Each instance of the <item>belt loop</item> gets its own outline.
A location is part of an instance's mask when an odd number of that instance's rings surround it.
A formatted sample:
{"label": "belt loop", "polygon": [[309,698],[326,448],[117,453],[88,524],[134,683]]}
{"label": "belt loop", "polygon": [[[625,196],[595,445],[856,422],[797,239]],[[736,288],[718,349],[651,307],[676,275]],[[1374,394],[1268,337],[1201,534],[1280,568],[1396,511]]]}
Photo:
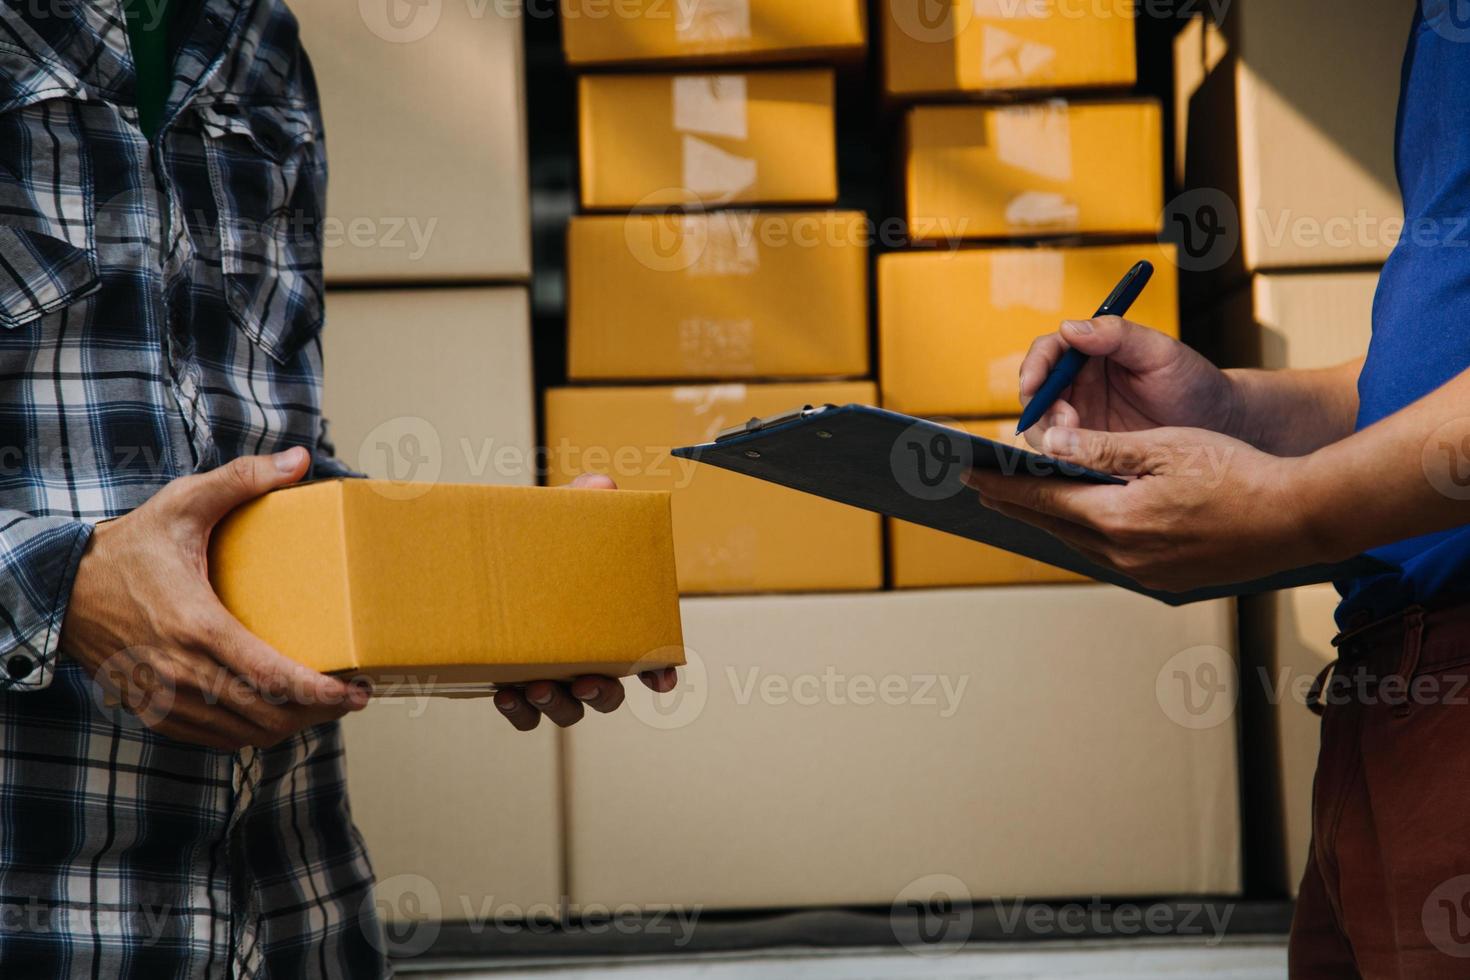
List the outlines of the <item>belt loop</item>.
{"label": "belt loop", "polygon": [[1329,681],[1328,675],[1332,673],[1340,661],[1335,660],[1322,668],[1317,675],[1307,693],[1305,701],[1308,709],[1315,715],[1320,717],[1324,714],[1325,706],[1323,699],[1324,690]]}
{"label": "belt loop", "polygon": [[1425,611],[1422,607],[1416,606],[1406,611],[1404,619],[1405,623],[1403,651],[1397,673],[1404,686],[1404,699],[1402,704],[1395,706],[1393,715],[1398,718],[1408,717],[1412,708],[1412,695],[1411,688],[1422,650]]}

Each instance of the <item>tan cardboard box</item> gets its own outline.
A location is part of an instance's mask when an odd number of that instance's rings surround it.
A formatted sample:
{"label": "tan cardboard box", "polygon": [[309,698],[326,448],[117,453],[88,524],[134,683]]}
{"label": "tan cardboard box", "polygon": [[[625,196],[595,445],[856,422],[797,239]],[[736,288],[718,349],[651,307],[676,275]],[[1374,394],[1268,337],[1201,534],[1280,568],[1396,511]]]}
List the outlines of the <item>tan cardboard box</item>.
{"label": "tan cardboard box", "polygon": [[593,673],[621,676],[682,659],[669,494],[347,479],[322,481],[274,491],[235,510],[215,528],[209,550],[210,580],[222,603],[245,627],[283,653],[318,671],[368,676],[379,693],[488,694],[495,686]]}
{"label": "tan cardboard box", "polygon": [[[863,595],[690,600],[684,603],[688,665],[676,694],[645,697],[629,684],[629,702],[618,716],[567,733],[568,873],[572,903],[698,904],[709,909],[893,904],[900,895],[943,876],[957,877],[972,898],[1233,894],[1240,888],[1233,603],[1215,602],[1174,609],[1119,589],[1051,586]],[[636,847],[608,847],[627,827],[659,824],[659,852],[697,859],[652,861]]]}
{"label": "tan cardboard box", "polygon": [[1159,104],[1144,100],[1079,103],[1058,100],[1005,106],[922,106],[908,113],[907,207],[912,236],[917,239],[973,239],[1086,233],[1157,234],[1163,205],[1162,120]]}
{"label": "tan cardboard box", "polygon": [[1146,258],[1155,264],[1155,275],[1128,317],[1175,336],[1179,335],[1177,270],[1172,249],[1151,244],[1076,248],[1024,248],[912,251],[885,254],[878,260],[879,373],[885,407],[912,414],[966,417],[1013,415],[1019,412],[1019,368],[1034,339],[1058,329],[1063,319],[1088,317],[1134,263]]}
{"label": "tan cardboard box", "polygon": [[328,325],[324,333],[324,409],[338,456],[351,467],[379,479],[532,485],[536,482],[535,411],[528,297],[524,287],[450,289],[329,291],[327,302]]}
{"label": "tan cardboard box", "polygon": [[1209,28],[1197,17],[1176,39],[1176,99],[1183,179],[1193,195],[1186,212],[1213,206],[1230,234],[1236,230],[1225,208],[1238,212],[1239,244],[1224,265],[1208,257],[1198,290],[1201,302],[1217,296],[1251,271],[1382,263],[1397,240],[1403,223],[1394,165],[1394,135],[1401,66],[1414,5],[1364,0],[1307,0],[1285,4],[1272,0],[1243,0],[1232,5],[1224,29]]}
{"label": "tan cardboard box", "polygon": [[1134,0],[1102,0],[1068,10],[1059,4],[1001,0],[939,0],[936,4],[899,0],[881,4],[887,93],[900,96],[1009,92],[1038,89],[1128,87],[1136,82]]}
{"label": "tan cardboard box", "polygon": [[1335,588],[1324,584],[1249,598],[1241,604],[1241,646],[1244,669],[1244,750],[1253,764],[1248,767],[1246,836],[1253,870],[1261,876],[1261,886],[1295,896],[1305,868],[1311,841],[1312,789],[1319,743],[1320,720],[1305,705],[1311,684],[1320,671],[1337,658],[1331,643],[1336,631],[1333,615],[1339,600]]}
{"label": "tan cardboard box", "polygon": [[[886,522],[891,585],[896,588],[913,588],[1010,585],[1087,582],[1086,577],[984,544],[915,524],[889,518]],[[1024,438],[1015,433],[1017,418],[996,420],[946,421],[951,425],[975,435],[1029,449]]]}
{"label": "tan cardboard box", "polygon": [[709,61],[802,61],[820,58],[857,58],[866,48],[866,14],[864,0],[616,0],[561,0],[560,9],[564,51],[570,65],[628,62]]}
{"label": "tan cardboard box", "polygon": [[1207,314],[1194,319],[1197,345],[1221,366],[1313,369],[1339,365],[1366,355],[1371,338],[1373,303],[1379,276],[1378,271],[1343,271],[1257,274]]}
{"label": "tan cardboard box", "polygon": [[869,374],[868,305],[868,225],[861,211],[781,212],[723,211],[706,214],[574,217],[568,232],[569,313],[569,376],[574,380],[633,380],[851,377]]}
{"label": "tan cardboard box", "polygon": [[831,204],[837,199],[834,91],[834,75],[830,70],[648,75],[583,75],[579,81],[581,205],[591,209],[731,204]]}
{"label": "tan cardboard box", "polygon": [[330,167],[325,263],[328,282],[526,279],[530,276],[530,239],[520,4],[416,4],[407,18],[393,18],[394,5],[309,2],[293,5],[316,76],[328,140]]}
{"label": "tan cardboard box", "polygon": [[672,490],[679,586],[684,593],[724,593],[878,589],[883,585],[881,522],[877,515],[740,475],[669,456],[669,449],[709,441],[722,429],[807,404],[873,403],[877,395],[872,382],[553,389],[546,396],[546,436],[549,453],[548,484],[564,484],[581,472],[607,472],[622,488]]}
{"label": "tan cardboard box", "polygon": [[376,905],[385,918],[414,927],[394,934],[395,950],[410,954],[439,935],[439,920],[482,922],[493,932],[497,921],[549,922],[557,917],[564,892],[559,731],[545,722],[533,733],[517,733],[487,701],[432,698],[379,699],[344,721],[352,815],[367,844],[376,877]]}

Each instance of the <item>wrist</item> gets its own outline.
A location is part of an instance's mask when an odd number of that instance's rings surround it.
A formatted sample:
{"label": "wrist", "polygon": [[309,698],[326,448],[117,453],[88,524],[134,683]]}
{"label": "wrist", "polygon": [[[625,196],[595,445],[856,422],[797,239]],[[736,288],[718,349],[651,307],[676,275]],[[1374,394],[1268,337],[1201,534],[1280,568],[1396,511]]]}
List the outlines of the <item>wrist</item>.
{"label": "wrist", "polygon": [[1343,482],[1333,475],[1333,464],[1320,450],[1304,456],[1281,458],[1280,462],[1285,470],[1283,513],[1289,516],[1288,534],[1300,542],[1305,563],[1333,563],[1349,559],[1371,545],[1358,540],[1357,529],[1362,522],[1353,519],[1350,508],[1342,507]]}
{"label": "wrist", "polygon": [[1224,370],[1220,372],[1223,381],[1223,389],[1221,397],[1222,412],[1219,431],[1223,434],[1261,449],[1259,426],[1252,421],[1253,412],[1251,407],[1253,401],[1251,372],[1240,370]]}

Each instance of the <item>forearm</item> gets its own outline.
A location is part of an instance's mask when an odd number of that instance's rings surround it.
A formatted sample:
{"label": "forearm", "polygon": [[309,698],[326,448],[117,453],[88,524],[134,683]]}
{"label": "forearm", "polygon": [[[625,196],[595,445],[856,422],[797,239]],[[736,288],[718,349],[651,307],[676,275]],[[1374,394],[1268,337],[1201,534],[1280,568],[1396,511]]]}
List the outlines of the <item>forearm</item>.
{"label": "forearm", "polygon": [[1352,435],[1358,408],[1357,381],[1362,365],[1362,358],[1337,367],[1317,370],[1226,370],[1232,393],[1229,421],[1225,433],[1276,456],[1304,456]]}
{"label": "forearm", "polygon": [[1345,558],[1377,546],[1470,523],[1470,374],[1468,370],[1424,398],[1361,432],[1319,450],[1303,460],[1293,496],[1302,502],[1304,525],[1324,561]]}

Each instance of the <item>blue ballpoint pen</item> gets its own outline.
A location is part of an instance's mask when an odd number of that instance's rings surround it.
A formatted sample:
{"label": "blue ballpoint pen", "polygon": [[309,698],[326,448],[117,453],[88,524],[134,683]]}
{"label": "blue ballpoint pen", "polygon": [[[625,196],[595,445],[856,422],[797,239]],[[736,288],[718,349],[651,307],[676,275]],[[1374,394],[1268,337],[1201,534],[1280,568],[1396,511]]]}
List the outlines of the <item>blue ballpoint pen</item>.
{"label": "blue ballpoint pen", "polygon": [[[1022,433],[1037,423],[1062,393],[1071,386],[1088,360],[1088,356],[1072,347],[1061,358],[1023,412],[1016,431]],[[1129,270],[1094,315],[1094,319],[1103,316],[1124,316],[1146,286],[1155,269],[1149,261],[1140,261]]]}

